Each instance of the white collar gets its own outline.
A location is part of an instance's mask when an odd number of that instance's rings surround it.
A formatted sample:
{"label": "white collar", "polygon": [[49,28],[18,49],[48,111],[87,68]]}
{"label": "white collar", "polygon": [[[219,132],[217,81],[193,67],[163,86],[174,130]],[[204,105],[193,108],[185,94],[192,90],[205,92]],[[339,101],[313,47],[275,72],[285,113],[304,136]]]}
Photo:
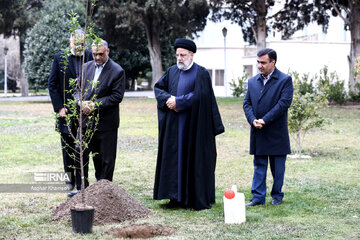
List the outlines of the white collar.
{"label": "white collar", "polygon": [[95,64],[95,68],[104,68],[104,67],[108,61],[109,60],[109,56],[108,58],[104,64],[99,67],[97,66],[96,62],[94,62]]}

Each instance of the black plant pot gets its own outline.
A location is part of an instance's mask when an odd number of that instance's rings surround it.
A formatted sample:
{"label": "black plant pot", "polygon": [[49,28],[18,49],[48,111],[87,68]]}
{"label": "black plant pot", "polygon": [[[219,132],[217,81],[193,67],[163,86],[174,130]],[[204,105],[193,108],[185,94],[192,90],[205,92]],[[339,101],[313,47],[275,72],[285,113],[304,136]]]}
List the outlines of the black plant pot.
{"label": "black plant pot", "polygon": [[78,233],[84,234],[91,233],[92,231],[94,212],[94,208],[88,209],[81,209],[71,208],[70,211],[71,209],[72,228],[73,232]]}

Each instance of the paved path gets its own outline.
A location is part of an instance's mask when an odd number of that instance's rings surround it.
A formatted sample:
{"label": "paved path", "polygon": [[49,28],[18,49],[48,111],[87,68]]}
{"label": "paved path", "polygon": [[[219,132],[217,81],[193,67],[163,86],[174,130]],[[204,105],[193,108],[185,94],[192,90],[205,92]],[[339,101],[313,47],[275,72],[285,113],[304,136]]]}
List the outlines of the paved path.
{"label": "paved path", "polygon": [[[3,97],[3,94],[1,94],[0,97],[0,102],[3,101],[50,101],[50,97],[48,96],[37,96],[19,97]],[[152,91],[128,91],[130,92],[125,92],[125,98],[154,98],[154,92]]]}

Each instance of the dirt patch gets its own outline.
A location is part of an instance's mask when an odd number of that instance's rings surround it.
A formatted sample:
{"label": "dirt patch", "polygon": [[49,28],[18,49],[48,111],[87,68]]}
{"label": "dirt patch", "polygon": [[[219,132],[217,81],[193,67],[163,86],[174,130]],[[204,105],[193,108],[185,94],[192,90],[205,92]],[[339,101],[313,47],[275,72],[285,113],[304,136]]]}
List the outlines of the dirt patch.
{"label": "dirt patch", "polygon": [[360,104],[355,104],[353,105],[345,105],[341,106],[342,108],[349,109],[360,109]]}
{"label": "dirt patch", "polygon": [[[152,214],[152,211],[146,207],[136,199],[126,193],[124,189],[113,183],[107,180],[101,180],[85,188],[86,200],[86,204],[95,207],[94,218],[94,225],[101,225],[109,223],[114,223],[146,217],[150,214]],[[81,192],[65,202],[61,204],[53,210],[52,215],[53,220],[65,220],[70,221],[71,217],[70,212],[70,207],[75,206],[76,204],[81,202]]]}
{"label": "dirt patch", "polygon": [[143,224],[141,225],[134,225],[123,227],[118,227],[110,229],[107,233],[113,237],[118,238],[141,238],[143,239],[150,238],[158,236],[168,236],[176,232],[176,229],[168,227],[165,227],[161,225],[149,225]]}
{"label": "dirt patch", "polygon": [[347,109],[360,109],[360,103],[358,102],[346,102],[342,105],[339,105],[335,103],[329,103],[329,106],[331,106]]}

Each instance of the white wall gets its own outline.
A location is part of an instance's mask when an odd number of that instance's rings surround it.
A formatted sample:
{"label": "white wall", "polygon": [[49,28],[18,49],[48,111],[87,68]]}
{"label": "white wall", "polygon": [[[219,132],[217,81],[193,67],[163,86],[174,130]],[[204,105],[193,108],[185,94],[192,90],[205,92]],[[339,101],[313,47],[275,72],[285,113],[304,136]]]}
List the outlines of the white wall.
{"label": "white wall", "polygon": [[319,74],[320,70],[326,65],[331,73],[332,72],[336,71],[339,76],[339,79],[345,81],[345,86],[348,87],[349,67],[347,57],[350,52],[350,43],[312,42],[282,41],[275,42],[269,42],[267,46],[276,50],[278,55],[277,67],[281,70],[285,72],[289,70],[296,71],[302,74],[305,73],[310,73],[310,75]]}
{"label": "white wall", "polygon": [[[312,76],[320,73],[320,69],[327,65],[330,72],[336,71],[340,80],[345,80],[345,86],[348,86],[349,67],[347,57],[350,51],[350,43],[312,42],[282,41],[275,41],[273,42],[268,42],[267,46],[277,51],[278,59],[276,66],[282,71],[286,73],[290,70],[296,71],[302,75],[308,73]],[[255,55],[244,57],[244,48],[227,48],[226,52],[227,80],[228,84],[233,79],[243,76],[243,65],[253,65],[253,70],[254,76],[257,72],[256,57]],[[195,62],[209,69],[224,69],[224,48],[205,48],[199,47],[195,57]],[[213,83],[214,91],[217,96],[225,96],[225,92],[224,88],[214,86],[214,73],[213,75]],[[228,85],[227,95],[231,97],[231,90]]]}
{"label": "white wall", "polygon": [[[225,96],[225,91],[224,87],[219,87],[215,86],[215,70],[224,70],[224,48],[198,48],[197,52],[195,55],[194,61],[199,64],[205,67],[205,68],[213,70],[213,75],[212,77],[213,81],[213,85],[214,91],[216,96]],[[226,52],[227,79],[228,83],[233,79],[237,79],[237,77],[242,75],[242,68],[243,48],[228,48]],[[228,86],[227,94],[231,96],[231,91]]]}
{"label": "white wall", "polygon": [[[290,70],[299,72],[300,74],[307,73],[311,75],[319,74],[320,69],[327,65],[330,72],[336,71],[341,80],[345,80],[345,86],[348,87],[348,83],[349,69],[347,57],[350,52],[349,32],[344,32],[343,25],[341,18],[332,18],[327,34],[322,33],[322,27],[312,24],[306,29],[298,32],[294,35],[293,40],[282,41],[277,33],[273,36],[269,36],[267,40],[267,47],[272,48],[277,51],[278,57],[277,67],[284,72]],[[256,50],[255,46],[249,46],[243,40],[240,26],[230,23],[230,21],[224,21],[219,23],[215,23],[208,21],[204,30],[195,40],[198,50],[195,56],[195,62],[209,69],[224,69],[224,38],[222,34],[223,27],[227,27],[228,31],[226,38],[226,57],[227,83],[243,75],[243,65],[253,65],[253,74],[257,74],[256,55]],[[225,87],[215,87],[213,78],[213,85],[216,96],[225,96]],[[231,91],[228,85],[227,92],[227,96],[231,96]],[[250,50],[251,54],[246,54]]]}

